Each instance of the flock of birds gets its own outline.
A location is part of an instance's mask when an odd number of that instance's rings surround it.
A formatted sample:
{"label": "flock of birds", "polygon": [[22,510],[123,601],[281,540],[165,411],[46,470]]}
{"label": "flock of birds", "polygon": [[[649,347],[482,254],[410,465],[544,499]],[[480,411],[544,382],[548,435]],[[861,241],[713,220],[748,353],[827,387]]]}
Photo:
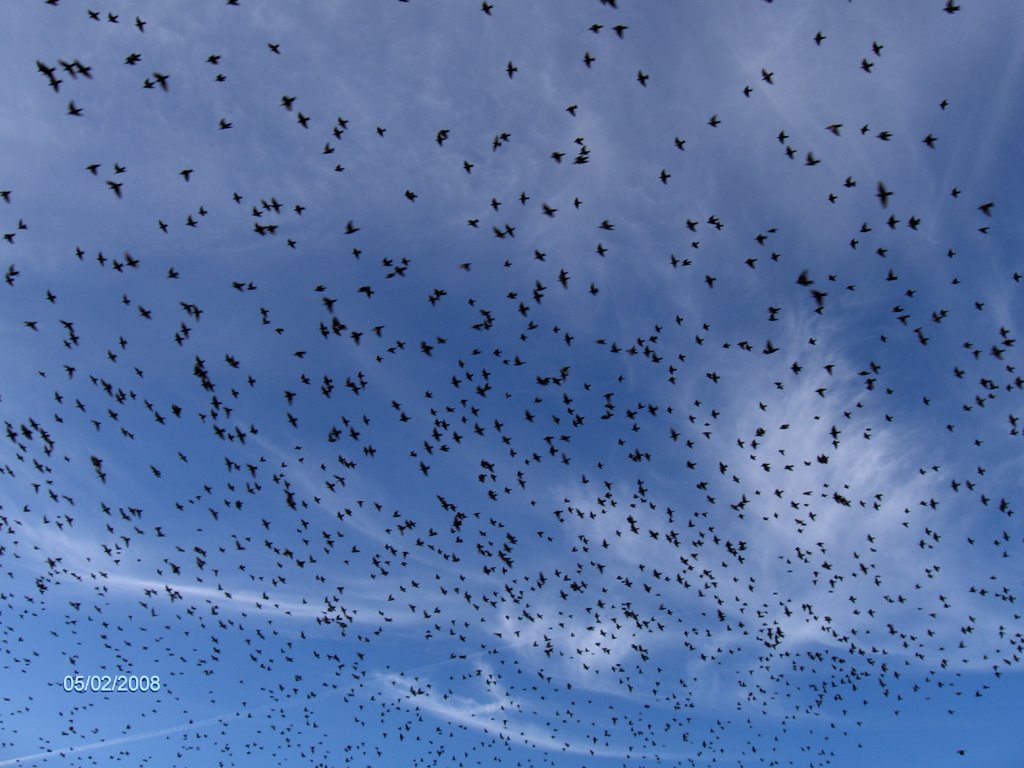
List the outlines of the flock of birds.
{"label": "flock of birds", "polygon": [[[951,89],[883,124],[872,100],[902,42],[868,38],[852,57],[855,32],[834,25],[793,39],[777,59],[742,63],[747,77],[699,94],[706,111],[672,111],[663,35],[640,4],[603,0],[532,13],[594,19],[527,47],[517,2],[378,4],[355,20],[240,0],[205,8],[194,22],[172,16],[182,9],[88,9],[70,0],[43,0],[5,27],[58,30],[10,44],[4,65],[25,109],[12,120],[24,153],[0,159],[0,339],[7,363],[0,381],[0,670],[0,764],[314,765],[647,764],[829,765],[852,757],[875,718],[934,712],[953,725],[1021,664],[1019,473],[1022,389],[1014,319],[1022,277],[999,253],[1001,211],[1012,209],[972,178],[928,197],[915,183],[959,139],[947,124],[962,94]],[[866,89],[838,114],[821,108],[786,55],[837,68]],[[159,674],[158,693],[67,693],[62,677]],[[807,97],[814,118],[798,121],[777,105]],[[334,26],[348,34],[341,54],[315,36]],[[926,11],[955,24],[962,8],[951,0]],[[777,5],[751,1],[750,13],[769,20]],[[950,759],[972,754],[967,737]]]}

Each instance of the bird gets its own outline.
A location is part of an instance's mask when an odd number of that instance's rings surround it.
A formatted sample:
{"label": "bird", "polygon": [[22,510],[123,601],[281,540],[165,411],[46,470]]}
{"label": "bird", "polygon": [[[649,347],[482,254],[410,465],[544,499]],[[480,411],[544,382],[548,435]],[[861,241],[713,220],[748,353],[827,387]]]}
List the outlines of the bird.
{"label": "bird", "polygon": [[883,182],[879,181],[877,187],[877,191],[876,195],[879,199],[883,209],[887,207],[888,203],[888,199],[893,193],[887,189]]}

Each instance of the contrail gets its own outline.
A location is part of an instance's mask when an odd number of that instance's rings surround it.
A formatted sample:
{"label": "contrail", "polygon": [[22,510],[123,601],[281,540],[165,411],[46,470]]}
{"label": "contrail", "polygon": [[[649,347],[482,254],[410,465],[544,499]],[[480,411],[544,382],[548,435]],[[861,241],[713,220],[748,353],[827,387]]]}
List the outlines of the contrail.
{"label": "contrail", "polygon": [[240,718],[241,714],[235,714],[227,717],[215,717],[204,720],[137,734],[87,744],[55,749],[8,759],[0,761],[0,768],[23,765],[51,758],[63,758],[73,754],[82,753],[107,749],[127,743],[136,742],[167,735],[200,729],[218,723],[226,723]]}

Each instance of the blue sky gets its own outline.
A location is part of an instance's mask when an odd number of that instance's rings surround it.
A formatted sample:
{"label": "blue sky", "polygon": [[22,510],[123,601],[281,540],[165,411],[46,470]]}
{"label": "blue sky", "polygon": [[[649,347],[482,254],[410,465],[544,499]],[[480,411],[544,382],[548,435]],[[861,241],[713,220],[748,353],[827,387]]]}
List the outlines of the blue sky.
{"label": "blue sky", "polygon": [[[327,765],[1019,765],[1020,635],[1021,368],[1021,154],[1024,9],[1012,2],[869,2],[510,2],[441,2],[170,4],[140,1],[110,8],[37,0],[4,6],[0,31],[0,191],[0,342],[7,364],[0,373],[0,672],[0,765]],[[159,692],[65,693],[65,675],[159,675]]]}

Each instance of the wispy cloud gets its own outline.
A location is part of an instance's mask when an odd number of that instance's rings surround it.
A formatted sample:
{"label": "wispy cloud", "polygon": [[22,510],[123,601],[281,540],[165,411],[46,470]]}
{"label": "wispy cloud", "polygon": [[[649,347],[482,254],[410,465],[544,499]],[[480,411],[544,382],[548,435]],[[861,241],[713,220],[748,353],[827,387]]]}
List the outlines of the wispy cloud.
{"label": "wispy cloud", "polygon": [[214,717],[160,729],[82,744],[71,745],[64,747],[56,747],[50,750],[0,760],[0,768],[57,760],[64,761],[77,755],[111,749],[128,744],[141,742],[177,734],[203,730],[212,726],[225,725],[244,716],[237,713],[236,714]]}
{"label": "wispy cloud", "polygon": [[521,716],[525,705],[498,688],[490,692],[487,699],[479,700],[463,696],[436,693],[433,689],[427,690],[429,683],[417,676],[409,677],[398,674],[378,675],[379,682],[387,687],[390,695],[405,706],[416,709],[448,722],[480,731],[500,741],[543,751],[587,756],[595,758],[613,758],[643,761],[680,760],[684,757],[676,752],[652,754],[629,748],[624,749],[586,743],[577,736],[554,736],[550,728],[542,727]]}

